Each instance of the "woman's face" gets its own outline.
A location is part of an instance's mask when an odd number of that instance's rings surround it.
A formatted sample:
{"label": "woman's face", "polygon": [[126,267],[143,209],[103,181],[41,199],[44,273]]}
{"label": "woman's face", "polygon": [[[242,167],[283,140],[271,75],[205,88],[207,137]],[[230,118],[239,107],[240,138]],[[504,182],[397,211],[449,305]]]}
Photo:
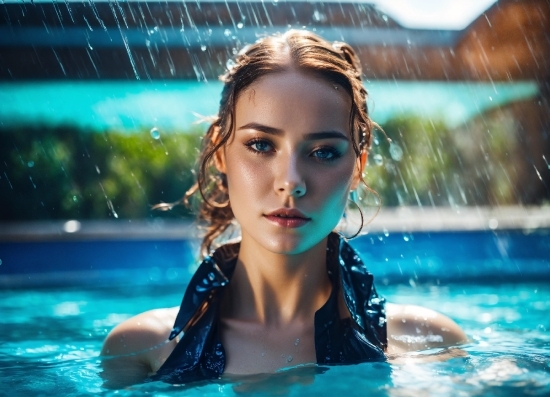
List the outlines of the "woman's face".
{"label": "woman's face", "polygon": [[234,133],[218,160],[218,164],[226,172],[231,206],[234,214],[242,229],[243,244],[246,239],[251,239],[269,251],[282,254],[297,254],[306,251],[322,241],[338,223],[343,213],[352,183],[357,180],[358,168],[350,137],[349,120],[351,105],[351,99],[344,89],[314,75],[293,70],[263,76],[240,94],[236,103]]}

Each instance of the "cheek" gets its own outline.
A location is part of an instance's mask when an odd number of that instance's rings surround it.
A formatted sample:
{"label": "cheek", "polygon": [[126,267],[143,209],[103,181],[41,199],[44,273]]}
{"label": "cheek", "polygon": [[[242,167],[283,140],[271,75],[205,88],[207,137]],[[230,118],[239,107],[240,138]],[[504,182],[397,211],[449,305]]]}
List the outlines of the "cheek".
{"label": "cheek", "polygon": [[250,201],[252,197],[257,195],[265,190],[269,177],[269,169],[261,162],[257,161],[253,158],[251,159],[237,153],[234,153],[232,157],[230,153],[228,158],[239,159],[238,161],[227,161],[226,166],[228,186],[229,195],[233,206],[243,202]]}
{"label": "cheek", "polygon": [[329,172],[321,173],[318,172],[316,176],[316,187],[319,192],[319,196],[324,198],[323,206],[336,218],[340,217],[346,205],[348,197],[348,193],[351,185],[351,180],[352,166],[345,165]]}

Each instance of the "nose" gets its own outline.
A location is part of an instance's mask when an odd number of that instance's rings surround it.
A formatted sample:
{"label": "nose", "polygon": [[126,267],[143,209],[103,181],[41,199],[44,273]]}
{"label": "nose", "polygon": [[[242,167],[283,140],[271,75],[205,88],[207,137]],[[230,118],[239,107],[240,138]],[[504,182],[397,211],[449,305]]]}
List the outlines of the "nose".
{"label": "nose", "polygon": [[275,182],[275,189],[278,193],[297,198],[304,196],[306,193],[306,184],[303,175],[303,173],[299,166],[297,156],[291,156],[285,157],[285,159],[276,165],[279,169],[278,176]]}

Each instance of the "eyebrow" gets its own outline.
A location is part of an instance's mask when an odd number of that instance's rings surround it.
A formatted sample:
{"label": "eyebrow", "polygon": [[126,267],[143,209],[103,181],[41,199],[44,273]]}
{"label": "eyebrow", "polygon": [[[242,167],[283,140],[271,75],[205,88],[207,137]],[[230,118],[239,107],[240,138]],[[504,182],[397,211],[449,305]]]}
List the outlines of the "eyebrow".
{"label": "eyebrow", "polygon": [[[327,131],[323,131],[305,134],[306,140],[332,139],[330,138],[341,139],[349,142],[349,138],[341,132],[334,130]],[[267,134],[274,135],[283,135],[283,130],[253,122],[252,122],[237,128],[240,130],[250,129],[262,132]]]}

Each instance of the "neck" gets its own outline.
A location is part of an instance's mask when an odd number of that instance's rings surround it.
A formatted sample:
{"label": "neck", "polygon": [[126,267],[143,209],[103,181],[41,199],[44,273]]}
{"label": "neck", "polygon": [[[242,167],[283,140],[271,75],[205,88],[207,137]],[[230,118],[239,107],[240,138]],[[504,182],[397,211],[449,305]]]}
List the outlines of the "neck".
{"label": "neck", "polygon": [[243,234],[236,266],[231,283],[225,311],[228,317],[245,321],[255,322],[267,325],[283,326],[294,321],[301,321],[310,322],[315,313],[327,300],[332,288],[326,269],[326,257],[327,237],[319,243],[304,253],[290,255],[273,253],[258,245],[250,236]]}

